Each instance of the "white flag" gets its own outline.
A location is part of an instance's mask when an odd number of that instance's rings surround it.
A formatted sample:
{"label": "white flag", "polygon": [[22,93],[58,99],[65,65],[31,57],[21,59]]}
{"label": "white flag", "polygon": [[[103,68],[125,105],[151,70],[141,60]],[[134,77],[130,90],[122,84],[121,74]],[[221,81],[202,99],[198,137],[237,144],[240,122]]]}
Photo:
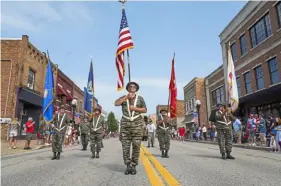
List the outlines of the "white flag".
{"label": "white flag", "polygon": [[237,85],[235,72],[233,60],[230,48],[229,46],[228,55],[228,65],[227,74],[228,88],[229,102],[231,105],[231,109],[233,113],[238,107],[239,103],[238,90]]}

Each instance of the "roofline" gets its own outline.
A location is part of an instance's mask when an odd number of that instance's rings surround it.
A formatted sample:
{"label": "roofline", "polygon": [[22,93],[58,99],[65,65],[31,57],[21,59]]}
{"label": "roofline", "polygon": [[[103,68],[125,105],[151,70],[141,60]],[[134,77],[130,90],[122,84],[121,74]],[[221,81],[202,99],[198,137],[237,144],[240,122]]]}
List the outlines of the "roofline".
{"label": "roofline", "polygon": [[204,81],[205,78],[196,77],[194,78],[187,84],[183,87],[183,90],[187,89],[189,87],[194,83],[198,80],[196,79],[203,79]]}
{"label": "roofline", "polygon": [[216,73],[222,68],[223,70],[223,65],[221,65],[217,68],[207,76],[204,78],[207,79],[211,77]]}
{"label": "roofline", "polygon": [[219,35],[220,40],[220,44],[222,44],[226,41],[231,37],[232,37],[234,33],[235,33],[252,18],[252,16],[264,6],[268,1],[248,1],[245,5],[238,13],[228,24]]}
{"label": "roofline", "polygon": [[252,1],[248,1],[246,4],[245,6],[244,4],[244,6],[235,16],[227,25],[219,35],[220,38],[224,32],[225,32],[227,28],[229,28],[230,25],[233,24],[234,20],[236,20],[239,15],[242,14],[243,10],[244,12],[245,10],[249,5],[251,2]]}
{"label": "roofline", "polygon": [[0,38],[2,40],[22,40],[22,38]]}

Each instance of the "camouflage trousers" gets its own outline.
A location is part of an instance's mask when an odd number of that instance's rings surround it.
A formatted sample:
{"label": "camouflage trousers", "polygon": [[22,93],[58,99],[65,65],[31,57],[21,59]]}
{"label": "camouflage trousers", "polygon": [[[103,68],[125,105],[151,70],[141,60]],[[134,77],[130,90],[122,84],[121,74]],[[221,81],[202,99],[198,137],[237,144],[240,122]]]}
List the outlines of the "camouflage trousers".
{"label": "camouflage trousers", "polygon": [[232,147],[232,130],[228,129],[217,129],[217,138],[220,150],[220,152],[221,154],[226,153],[231,153]]}
{"label": "camouflage trousers", "polygon": [[167,150],[167,152],[170,148],[170,137],[171,137],[169,133],[158,133],[158,138],[160,147],[160,151]]}
{"label": "camouflage trousers", "polygon": [[104,147],[103,142],[103,138],[101,138],[101,148],[103,148]]}
{"label": "camouflage trousers", "polygon": [[55,152],[62,152],[62,145],[64,140],[64,136],[66,136],[62,133],[55,133],[54,135],[53,133],[52,140],[52,151]]}
{"label": "camouflage trousers", "polygon": [[90,137],[90,141],[91,151],[92,153],[96,152],[100,152],[101,150],[101,141],[102,139],[101,134],[97,133],[95,134],[90,134],[89,139]]}
{"label": "camouflage trousers", "polygon": [[[131,163],[131,165],[138,165],[139,156],[140,152],[140,148],[142,137],[142,127],[144,122],[141,118],[141,120],[131,122],[129,121],[121,121],[120,136],[120,138],[119,138],[122,144],[123,154],[123,159],[125,164],[127,164]],[[132,147],[132,155],[130,159],[131,151],[131,145]]]}
{"label": "camouflage trousers", "polygon": [[84,133],[82,133],[81,136],[81,141],[83,148],[84,146],[87,147],[88,145],[88,143],[89,139],[88,134]]}

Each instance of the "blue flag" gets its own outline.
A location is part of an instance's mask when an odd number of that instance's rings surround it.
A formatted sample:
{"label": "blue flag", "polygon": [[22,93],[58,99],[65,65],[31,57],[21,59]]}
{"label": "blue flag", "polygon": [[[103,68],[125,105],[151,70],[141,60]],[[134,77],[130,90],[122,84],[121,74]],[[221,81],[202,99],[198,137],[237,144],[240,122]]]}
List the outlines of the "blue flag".
{"label": "blue flag", "polygon": [[48,124],[52,122],[54,117],[54,110],[53,99],[54,95],[53,94],[54,84],[54,80],[53,75],[51,62],[49,60],[47,67],[47,69],[45,79],[44,93],[43,106],[43,115],[44,121]]}
{"label": "blue flag", "polygon": [[87,116],[88,115],[92,114],[93,101],[94,93],[94,82],[93,67],[92,62],[91,60],[90,67],[88,78],[87,88],[84,88],[84,110]]}

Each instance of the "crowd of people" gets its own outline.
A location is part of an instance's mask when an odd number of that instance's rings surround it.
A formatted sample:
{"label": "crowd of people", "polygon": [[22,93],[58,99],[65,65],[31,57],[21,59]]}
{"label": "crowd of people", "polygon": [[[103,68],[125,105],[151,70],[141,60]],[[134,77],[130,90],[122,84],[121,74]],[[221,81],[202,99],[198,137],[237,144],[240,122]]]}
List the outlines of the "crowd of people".
{"label": "crowd of people", "polygon": [[[254,114],[250,114],[248,119],[245,121],[241,118],[237,118],[233,123],[232,129],[233,131],[233,143],[242,144],[248,144],[252,146],[256,146],[269,147],[271,152],[281,152],[280,148],[281,146],[281,121],[280,117],[273,117],[273,115],[269,115],[268,117],[264,117],[261,113],[260,115]],[[172,139],[179,140],[207,140],[217,142],[217,131],[216,126],[213,122],[211,125],[207,127],[204,125],[201,127],[179,127],[178,129],[174,128],[171,131],[171,135]]]}

